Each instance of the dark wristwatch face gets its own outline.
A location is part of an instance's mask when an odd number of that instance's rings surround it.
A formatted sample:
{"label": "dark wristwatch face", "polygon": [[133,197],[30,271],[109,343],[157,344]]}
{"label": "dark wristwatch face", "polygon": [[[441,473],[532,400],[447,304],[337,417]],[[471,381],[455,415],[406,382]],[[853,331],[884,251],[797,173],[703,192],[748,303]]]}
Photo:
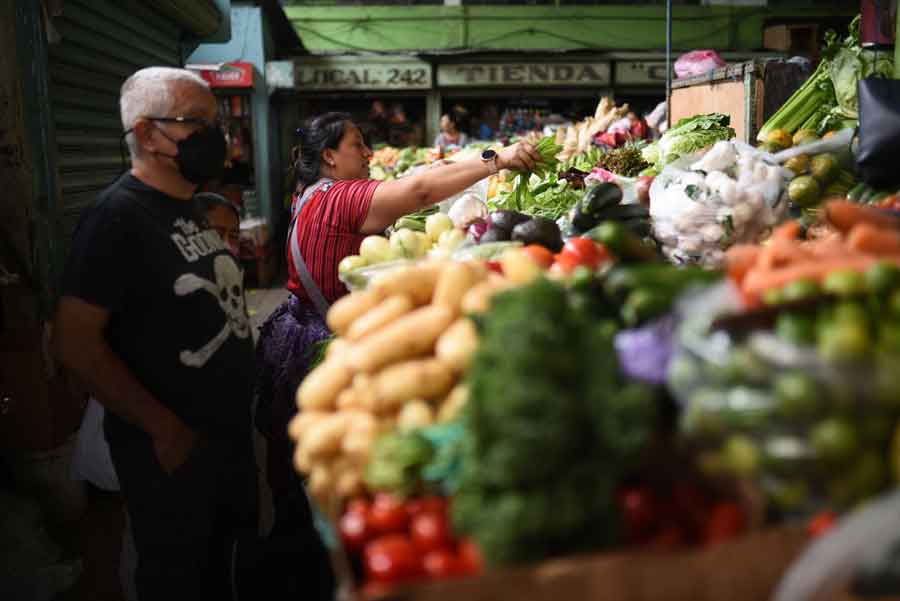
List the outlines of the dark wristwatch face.
{"label": "dark wristwatch face", "polygon": [[493,149],[490,149],[483,151],[481,156],[482,160],[488,161],[494,159],[497,155],[496,151],[492,150]]}

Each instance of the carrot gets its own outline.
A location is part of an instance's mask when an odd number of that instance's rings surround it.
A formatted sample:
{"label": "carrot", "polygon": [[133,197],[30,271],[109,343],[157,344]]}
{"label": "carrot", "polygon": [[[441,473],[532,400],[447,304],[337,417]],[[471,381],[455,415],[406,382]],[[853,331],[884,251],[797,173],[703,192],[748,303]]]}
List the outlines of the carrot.
{"label": "carrot", "polygon": [[759,245],[739,244],[729,248],[726,254],[726,259],[727,271],[729,275],[734,281],[738,282],[742,281],[747,272],[754,267],[761,253],[762,249]]}
{"label": "carrot", "polygon": [[807,261],[779,269],[769,270],[757,268],[748,272],[742,283],[742,288],[745,294],[752,297],[761,295],[764,291],[774,288],[780,288],[789,283],[801,279],[811,279],[820,281],[833,271],[844,269],[863,271],[876,261],[876,257],[861,255],[853,255],[842,257],[834,257],[828,260]]}
{"label": "carrot", "polygon": [[793,220],[784,223],[776,228],[775,229],[770,237],[774,240],[779,240],[792,241],[798,239],[801,231],[801,227],[799,221]]}
{"label": "carrot", "polygon": [[894,228],[900,228],[900,219],[886,214],[876,209],[845,201],[830,201],[825,206],[825,217],[836,228],[846,234],[858,223],[868,223],[879,227]]}
{"label": "carrot", "polygon": [[859,223],[852,228],[847,237],[847,246],[851,249],[864,253],[875,255],[900,255],[900,232],[878,227],[868,223]]}

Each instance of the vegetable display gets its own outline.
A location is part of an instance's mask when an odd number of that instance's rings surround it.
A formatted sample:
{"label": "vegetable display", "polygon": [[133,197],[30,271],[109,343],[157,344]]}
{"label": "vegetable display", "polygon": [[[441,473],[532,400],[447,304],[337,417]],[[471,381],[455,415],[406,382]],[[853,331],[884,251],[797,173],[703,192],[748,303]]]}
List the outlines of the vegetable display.
{"label": "vegetable display", "polygon": [[[453,506],[454,527],[476,539],[490,565],[513,563],[608,546],[617,540],[617,513],[613,495],[620,476],[647,440],[654,409],[650,396],[641,386],[625,384],[620,377],[612,349],[613,326],[596,321],[571,305],[564,287],[539,278],[532,284],[496,297],[467,377],[471,397],[464,410],[463,471]],[[510,340],[526,340],[526,344],[510,345]]]}
{"label": "vegetable display", "polygon": [[[488,270],[482,263],[434,261],[377,277],[367,290],[352,293],[335,303],[328,312],[328,326],[339,336],[329,344],[325,359],[303,380],[296,394],[300,412],[288,428],[297,445],[294,462],[299,471],[309,476],[309,492],[333,515],[341,500],[362,492],[373,447],[378,435],[426,426],[453,418],[464,402],[465,393],[457,387],[479,339],[463,314],[487,310],[494,294],[512,285],[506,279]],[[426,445],[416,446],[414,434],[408,441],[377,452],[394,456],[404,465],[416,465],[427,454]],[[374,469],[367,475],[377,483],[402,481],[403,471],[387,473]]]}
{"label": "vegetable display", "polygon": [[642,152],[643,158],[654,167],[654,171],[658,173],[668,164],[685,155],[689,155],[711,146],[720,141],[730,140],[736,136],[733,128],[729,127],[730,116],[718,113],[710,113],[682,119],[670,129],[656,142],[645,147]]}
{"label": "vegetable display", "polygon": [[654,181],[650,191],[654,236],[660,243],[667,258],[676,263],[696,263],[713,267],[721,266],[729,247],[737,243],[758,241],[786,214],[785,190],[788,173],[780,167],[767,162],[764,155],[746,144],[730,141],[719,141],[699,159],[685,159],[666,168]]}
{"label": "vegetable display", "polygon": [[876,76],[893,77],[893,62],[891,54],[862,48],[860,44],[860,20],[858,16],[850,25],[848,37],[841,41],[832,30],[826,33],[822,60],[813,74],[760,129],[757,136],[758,141],[764,143],[778,142],[779,136],[791,136],[800,131],[811,131],[820,135],[830,131],[857,126],[858,112],[857,86],[860,79]]}

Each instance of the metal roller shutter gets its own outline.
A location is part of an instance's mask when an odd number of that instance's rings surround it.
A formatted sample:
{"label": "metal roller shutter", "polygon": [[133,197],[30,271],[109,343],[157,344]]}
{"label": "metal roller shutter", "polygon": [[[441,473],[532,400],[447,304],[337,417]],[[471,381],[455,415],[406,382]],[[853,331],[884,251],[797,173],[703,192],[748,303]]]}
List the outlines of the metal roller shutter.
{"label": "metal roller shutter", "polygon": [[53,25],[61,37],[61,41],[49,45],[49,75],[51,104],[57,147],[57,162],[61,196],[57,214],[61,222],[62,246],[67,249],[80,212],[95,200],[98,192],[108,185],[124,169],[119,148],[122,131],[118,103],[119,90],[126,77],[144,66],[180,66],[182,62],[181,44],[184,27],[150,6],[149,2],[134,0],[65,0],[62,15],[53,19]]}

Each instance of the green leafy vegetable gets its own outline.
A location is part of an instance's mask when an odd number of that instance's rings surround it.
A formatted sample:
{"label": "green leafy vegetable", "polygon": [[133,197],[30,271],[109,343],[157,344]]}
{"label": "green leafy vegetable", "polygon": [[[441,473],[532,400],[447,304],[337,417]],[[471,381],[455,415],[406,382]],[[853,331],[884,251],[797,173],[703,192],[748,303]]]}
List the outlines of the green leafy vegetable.
{"label": "green leafy vegetable", "polygon": [[677,160],[680,156],[693,153],[712,145],[719,141],[732,139],[735,135],[734,129],[730,127],[730,116],[718,113],[710,113],[682,119],[662,136],[659,141],[646,147],[642,152],[643,159],[661,169],[665,165]]}
{"label": "green leafy vegetable", "polygon": [[418,492],[421,482],[421,471],[434,457],[434,448],[431,442],[418,431],[403,433],[399,432],[383,436],[376,441],[373,448],[372,455],[365,474],[366,483],[373,490],[391,492],[401,496],[407,496]]}
{"label": "green leafy vegetable", "polygon": [[635,177],[642,171],[651,165],[642,155],[641,148],[637,145],[629,143],[621,147],[609,150],[601,155],[597,163],[598,166],[611,172],[626,177]]}
{"label": "green leafy vegetable", "polygon": [[[453,506],[454,523],[459,532],[475,537],[490,564],[498,565],[538,560],[550,556],[601,548],[616,542],[618,520],[613,496],[620,480],[646,442],[654,422],[654,404],[648,388],[623,382],[612,343],[617,327],[615,322],[600,320],[560,285],[541,278],[530,285],[493,297],[491,312],[484,316],[481,343],[467,377],[471,395],[462,416],[464,428],[462,474]],[[521,345],[509,345],[512,338],[524,341]]]}

